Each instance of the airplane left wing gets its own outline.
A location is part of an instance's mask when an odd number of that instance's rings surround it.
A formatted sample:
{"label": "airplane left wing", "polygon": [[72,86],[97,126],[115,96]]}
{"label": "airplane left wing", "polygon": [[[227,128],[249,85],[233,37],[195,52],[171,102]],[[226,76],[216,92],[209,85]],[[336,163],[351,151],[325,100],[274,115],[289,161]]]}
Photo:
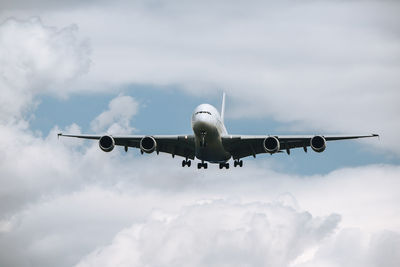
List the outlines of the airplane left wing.
{"label": "airplane left wing", "polygon": [[[281,135],[271,136],[267,135],[263,136],[250,136],[230,135],[222,137],[222,142],[225,149],[230,152],[234,159],[238,159],[250,156],[256,157],[257,154],[264,153],[276,153],[286,151],[290,155],[290,149],[297,148],[302,148],[307,152],[307,147],[311,146],[316,152],[322,152],[326,147],[325,141],[329,141],[375,137],[380,136],[376,134],[371,134],[369,135],[324,135],[318,136],[304,135]],[[269,145],[270,150],[269,151],[264,147]],[[310,145],[314,140],[314,146]]]}
{"label": "airplane left wing", "polygon": [[[173,156],[178,155],[190,159],[194,159],[195,154],[194,135],[156,135],[152,136],[136,135],[119,136],[109,135],[75,135],[58,133],[58,137],[72,137],[86,139],[97,140],[101,141],[100,139],[104,137],[111,137],[114,144],[107,149],[103,151],[110,151],[113,149],[113,145],[117,146],[123,146],[127,152],[128,147],[139,148],[142,152],[141,142],[145,137],[148,142],[155,142],[153,151],[149,150],[144,152],[150,153],[154,151],[157,153],[162,152],[168,153]],[[109,139],[111,143],[112,144],[111,138]]]}

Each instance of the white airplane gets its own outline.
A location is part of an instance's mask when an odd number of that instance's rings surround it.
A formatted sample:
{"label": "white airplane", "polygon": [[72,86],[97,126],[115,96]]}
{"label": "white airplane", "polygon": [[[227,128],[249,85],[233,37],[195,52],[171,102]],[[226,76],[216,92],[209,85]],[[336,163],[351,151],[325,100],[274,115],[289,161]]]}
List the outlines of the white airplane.
{"label": "white airplane", "polygon": [[139,148],[142,153],[164,152],[171,154],[173,158],[176,155],[186,158],[182,161],[182,167],[191,166],[191,160],[198,159],[201,161],[197,166],[198,170],[202,168],[207,169],[208,165],[206,162],[219,164],[220,169],[224,168],[228,169],[229,165],[228,161],[232,158],[234,161],[234,167],[243,166],[242,158],[249,156],[253,156],[255,158],[257,154],[264,153],[272,154],[286,151],[289,155],[292,148],[303,148],[306,153],[309,146],[316,152],[324,152],[327,140],[328,141],[363,138],[370,137],[377,137],[377,134],[363,135],[283,135],[232,135],[228,134],[224,122],[225,98],[225,92],[223,95],[221,115],[216,108],[209,104],[202,104],[196,107],[192,116],[191,123],[194,134],[188,135],[129,135],[123,136],[115,135],[75,135],[58,133],[58,136],[72,137],[99,140],[99,145],[100,149],[106,152],[112,151],[115,146],[123,146],[127,152],[129,147]]}

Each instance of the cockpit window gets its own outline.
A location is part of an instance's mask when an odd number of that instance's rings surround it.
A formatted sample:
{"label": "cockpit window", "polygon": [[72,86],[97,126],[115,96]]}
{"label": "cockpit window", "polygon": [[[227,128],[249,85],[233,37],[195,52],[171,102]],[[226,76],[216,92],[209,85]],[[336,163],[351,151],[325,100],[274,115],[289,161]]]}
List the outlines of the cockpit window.
{"label": "cockpit window", "polygon": [[211,115],[211,112],[207,111],[199,111],[194,114],[196,115],[201,113],[205,113]]}

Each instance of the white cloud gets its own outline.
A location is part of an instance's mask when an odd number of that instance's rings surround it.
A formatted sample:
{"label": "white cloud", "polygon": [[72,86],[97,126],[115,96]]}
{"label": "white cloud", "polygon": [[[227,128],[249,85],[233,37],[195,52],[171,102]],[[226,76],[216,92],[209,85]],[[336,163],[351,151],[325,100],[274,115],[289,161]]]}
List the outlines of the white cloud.
{"label": "white cloud", "polygon": [[383,266],[394,267],[399,265],[400,259],[398,252],[400,249],[400,234],[395,232],[386,231],[382,231],[371,234],[367,234],[357,229],[350,228],[341,230],[334,238],[326,240],[321,246],[312,259],[295,266],[300,267],[327,266],[337,267],[357,266],[374,267]]}
{"label": "white cloud", "polygon": [[[60,29],[44,25],[38,17],[27,20],[20,20],[13,18],[9,18],[0,24],[0,149],[4,152],[1,156],[0,169],[0,180],[2,185],[0,209],[3,217],[11,214],[25,204],[42,196],[44,192],[55,190],[59,191],[68,190],[62,187],[74,186],[67,177],[73,174],[73,163],[70,159],[72,149],[76,148],[77,143],[64,146],[56,145],[56,136],[54,131],[46,138],[42,138],[31,132],[25,117],[27,113],[36,107],[35,97],[40,94],[48,94],[62,96],[68,93],[67,86],[88,70],[90,62],[87,43],[79,39],[77,35],[77,27],[73,25]],[[80,132],[78,125],[73,125],[67,129],[75,132]],[[63,177],[58,175],[61,171],[65,171]]]}
{"label": "white cloud", "polygon": [[95,251],[79,264],[76,266],[174,266],[178,265],[197,266],[286,266],[306,249],[316,244],[334,230],[341,217],[335,215],[331,215],[325,218],[314,218],[309,213],[296,211],[291,208],[277,204],[255,203],[231,203],[224,201],[210,201],[212,202],[185,207],[179,214],[172,217],[160,218],[152,218],[144,224],[135,225],[128,229],[121,231],[114,239],[111,245]]}
{"label": "white cloud", "polygon": [[107,133],[122,134],[131,133],[134,129],[130,125],[130,121],[133,116],[137,114],[138,108],[138,104],[133,98],[129,96],[120,95],[109,102],[109,109],[103,112],[94,119],[91,123],[91,129],[95,132],[102,132],[106,131]]}
{"label": "white cloud", "polygon": [[77,27],[73,25],[60,29],[44,25],[39,18],[33,18],[29,20],[19,20],[10,18],[0,24],[0,120],[10,122],[23,116],[26,112],[34,107],[34,96],[41,93],[48,93],[61,96],[66,94],[65,86],[71,81],[88,71],[90,61],[88,55],[88,48],[87,44],[77,38]]}
{"label": "white cloud", "polygon": [[[9,171],[2,165],[0,169],[3,184],[13,185],[20,190],[8,191],[9,199],[2,192],[2,203],[8,203],[7,215],[2,220],[3,231],[0,241],[2,266],[24,266],[28,264],[25,260],[41,266],[69,266],[82,260],[81,265],[100,262],[112,265],[118,260],[126,259],[120,264],[141,261],[150,265],[168,263],[174,258],[181,260],[192,255],[191,251],[197,252],[190,262],[201,267],[202,259],[210,259],[205,264],[220,266],[235,258],[224,256],[242,249],[243,244],[250,248],[269,248],[269,258],[262,258],[267,254],[245,249],[246,255],[255,256],[254,267],[263,259],[278,264],[309,264],[323,262],[337,264],[337,256],[343,255],[353,244],[358,245],[368,241],[370,236],[379,236],[381,231],[391,231],[384,243],[387,250],[396,250],[396,236],[400,233],[398,212],[399,192],[399,168],[394,166],[371,166],[339,170],[323,176],[311,176],[301,177],[276,173],[260,162],[248,163],[245,169],[234,169],[222,172],[217,168],[211,168],[204,172],[193,169],[177,169],[178,160],[164,155],[139,157],[133,153],[121,154],[116,151],[109,153],[100,152],[95,142],[87,149],[80,147],[63,147],[64,139],[56,142],[55,130],[50,137],[34,146],[25,144],[14,148],[15,152],[7,152]],[[361,254],[352,255],[353,266],[363,266],[362,256],[375,252],[376,261],[384,260],[385,254],[375,244],[360,247]],[[346,243],[341,241],[341,232],[356,229],[360,234],[350,236]],[[22,161],[35,166],[31,168],[26,165],[11,164],[17,157],[17,150]],[[147,257],[152,249],[160,252],[159,258]],[[333,212],[343,217],[338,227],[336,215],[332,217]],[[222,253],[213,256],[209,247]],[[160,236],[164,237],[165,247],[158,241]],[[250,235],[251,231],[257,232],[258,239]],[[32,158],[26,152],[36,150]],[[201,249],[193,250],[197,241]],[[210,244],[207,238],[216,241]],[[331,235],[333,229],[339,233]],[[179,251],[180,246],[188,247]],[[311,251],[311,256],[303,256]],[[392,261],[398,263],[397,257]],[[20,173],[19,168],[26,170]],[[271,253],[278,250],[282,253]]]}

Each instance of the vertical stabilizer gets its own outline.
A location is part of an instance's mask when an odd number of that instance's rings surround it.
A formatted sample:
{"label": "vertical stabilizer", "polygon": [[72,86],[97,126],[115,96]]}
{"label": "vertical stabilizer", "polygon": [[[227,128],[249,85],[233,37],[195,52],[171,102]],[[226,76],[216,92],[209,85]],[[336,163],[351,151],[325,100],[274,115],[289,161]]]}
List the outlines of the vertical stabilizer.
{"label": "vertical stabilizer", "polygon": [[225,95],[226,95],[224,91],[223,93],[222,102],[221,113],[221,117],[222,123],[224,123],[224,119],[225,107]]}

